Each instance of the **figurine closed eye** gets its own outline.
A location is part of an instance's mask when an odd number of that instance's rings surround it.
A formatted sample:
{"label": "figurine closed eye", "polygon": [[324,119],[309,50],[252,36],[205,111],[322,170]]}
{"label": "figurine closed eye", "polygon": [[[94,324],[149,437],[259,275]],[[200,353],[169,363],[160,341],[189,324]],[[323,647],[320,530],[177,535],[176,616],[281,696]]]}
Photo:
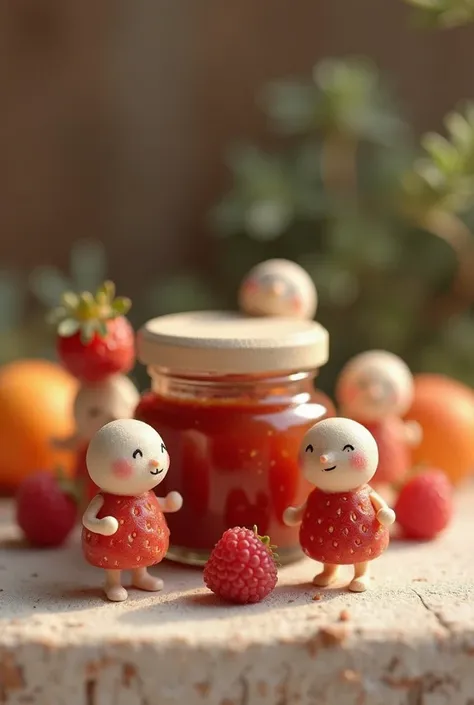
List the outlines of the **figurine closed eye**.
{"label": "figurine closed eye", "polygon": [[305,555],[324,564],[324,570],[314,578],[314,584],[323,587],[330,585],[337,577],[339,565],[354,565],[354,577],[348,586],[351,591],[362,592],[369,588],[369,563],[384,552],[389,542],[389,527],[395,520],[395,514],[384,501],[368,484],[377,470],[378,456],[377,444],[369,431],[359,423],[345,418],[331,418],[320,422],[311,428],[304,437],[301,448],[301,464],[304,475],[315,488],[301,507],[288,507],[283,516],[286,525],[300,525],[300,542]]}
{"label": "figurine closed eye", "polygon": [[312,319],[316,313],[317,305],[317,292],[311,277],[301,266],[294,262],[283,259],[273,259],[261,263],[252,269],[242,283],[239,293],[239,306],[244,313],[253,316],[272,316],[305,319]]}
{"label": "figurine closed eye", "polygon": [[121,583],[121,570],[132,570],[132,584],[139,589],[157,591],[163,587],[163,581],[148,574],[147,567],[158,563],[165,557],[169,544],[169,531],[163,512],[176,512],[182,507],[182,499],[178,492],[170,492],[166,498],[157,498],[152,490],[163,480],[168,471],[170,463],[169,455],[161,437],[153,428],[140,421],[132,419],[122,419],[106,424],[95,434],[88,448],[86,461],[91,478],[100,489],[99,494],[92,500],[83,517],[82,545],[85,558],[89,563],[106,571],[105,593],[111,601],[124,601],[127,597],[127,592]]}
{"label": "figurine closed eye", "polygon": [[410,447],[418,444],[421,440],[421,428],[415,422],[407,423],[401,419],[408,410],[413,400],[413,378],[407,365],[397,356],[385,351],[374,350],[363,353],[352,358],[343,369],[339,377],[336,393],[340,411],[343,415],[358,421],[368,428],[375,438],[379,449],[379,466],[373,484],[380,487],[393,482],[403,480],[410,469],[411,456]]}

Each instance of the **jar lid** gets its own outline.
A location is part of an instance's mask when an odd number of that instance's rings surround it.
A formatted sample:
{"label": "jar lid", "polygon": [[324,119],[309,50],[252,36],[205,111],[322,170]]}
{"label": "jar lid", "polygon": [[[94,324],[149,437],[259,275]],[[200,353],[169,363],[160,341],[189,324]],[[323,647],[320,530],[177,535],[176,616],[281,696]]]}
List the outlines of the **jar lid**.
{"label": "jar lid", "polygon": [[315,321],[270,317],[250,317],[240,313],[216,311],[205,311],[167,315],[150,320],[139,330],[137,338],[137,357],[144,365],[164,368],[183,373],[196,373],[243,374],[308,370],[318,368],[328,362],[329,336],[325,328]]}

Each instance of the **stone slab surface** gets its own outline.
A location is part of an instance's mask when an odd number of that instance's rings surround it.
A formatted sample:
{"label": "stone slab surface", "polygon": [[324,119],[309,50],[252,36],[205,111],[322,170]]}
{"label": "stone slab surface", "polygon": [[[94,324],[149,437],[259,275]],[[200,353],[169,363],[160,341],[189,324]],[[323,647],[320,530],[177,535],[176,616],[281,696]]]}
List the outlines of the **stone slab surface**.
{"label": "stone slab surface", "polygon": [[77,537],[65,549],[41,552],[23,546],[12,521],[12,506],[0,503],[0,703],[8,705],[348,705],[474,705],[474,487],[459,492],[457,516],[452,528],[436,542],[421,544],[393,542],[388,552],[373,564],[373,590],[364,594],[350,594],[340,586],[323,591],[309,584],[319,566],[308,560],[281,570],[279,584],[272,596],[258,606],[223,606],[203,587],[201,572],[168,564],[155,569],[165,580],[165,592],[153,595],[132,591],[126,604],[105,603],[100,590],[101,572],[84,564]]}

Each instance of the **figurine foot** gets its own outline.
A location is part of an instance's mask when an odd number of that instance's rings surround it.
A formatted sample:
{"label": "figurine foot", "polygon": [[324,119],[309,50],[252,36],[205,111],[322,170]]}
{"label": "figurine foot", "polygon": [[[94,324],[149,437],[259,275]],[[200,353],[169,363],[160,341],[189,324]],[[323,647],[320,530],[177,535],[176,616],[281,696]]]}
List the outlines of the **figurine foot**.
{"label": "figurine foot", "polygon": [[158,591],[162,590],[164,583],[160,578],[154,577],[149,574],[146,569],[139,569],[133,572],[132,581],[132,585],[137,588],[142,590],[149,591]]}
{"label": "figurine foot", "polygon": [[323,571],[315,576],[312,582],[314,586],[321,587],[327,587],[337,579],[338,566],[330,564],[324,566]]}
{"label": "figurine foot", "polygon": [[369,589],[369,576],[363,576],[358,578],[354,578],[349,585],[348,589],[353,592],[360,592],[358,593],[364,592]]}
{"label": "figurine foot", "polygon": [[110,601],[119,602],[125,601],[128,596],[127,590],[123,586],[119,585],[106,585],[104,589],[107,597]]}
{"label": "figurine foot", "polygon": [[351,583],[349,584],[348,589],[353,592],[364,592],[368,589],[370,585],[369,568],[369,562],[364,562],[354,565],[354,577]]}

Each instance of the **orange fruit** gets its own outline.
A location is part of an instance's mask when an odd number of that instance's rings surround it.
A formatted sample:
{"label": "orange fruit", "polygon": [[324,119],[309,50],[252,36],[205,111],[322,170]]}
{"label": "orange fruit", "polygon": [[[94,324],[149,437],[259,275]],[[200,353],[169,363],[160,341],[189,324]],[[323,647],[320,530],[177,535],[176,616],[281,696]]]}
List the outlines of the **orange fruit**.
{"label": "orange fruit", "polygon": [[423,429],[423,439],[420,445],[413,449],[413,464],[426,464],[444,470],[453,483],[457,483],[474,471],[474,393],[472,389],[455,380],[437,374],[421,374],[415,376],[415,391],[413,405],[405,418],[417,421]]}
{"label": "orange fruit", "polygon": [[60,465],[66,474],[71,474],[74,463],[74,456],[70,453],[54,449],[51,443],[53,437],[66,437],[74,432],[73,403],[77,388],[77,381],[59,366],[49,361],[36,359],[26,359],[7,364],[0,368],[0,488],[4,494],[16,489],[25,477],[38,470],[54,471]]}

